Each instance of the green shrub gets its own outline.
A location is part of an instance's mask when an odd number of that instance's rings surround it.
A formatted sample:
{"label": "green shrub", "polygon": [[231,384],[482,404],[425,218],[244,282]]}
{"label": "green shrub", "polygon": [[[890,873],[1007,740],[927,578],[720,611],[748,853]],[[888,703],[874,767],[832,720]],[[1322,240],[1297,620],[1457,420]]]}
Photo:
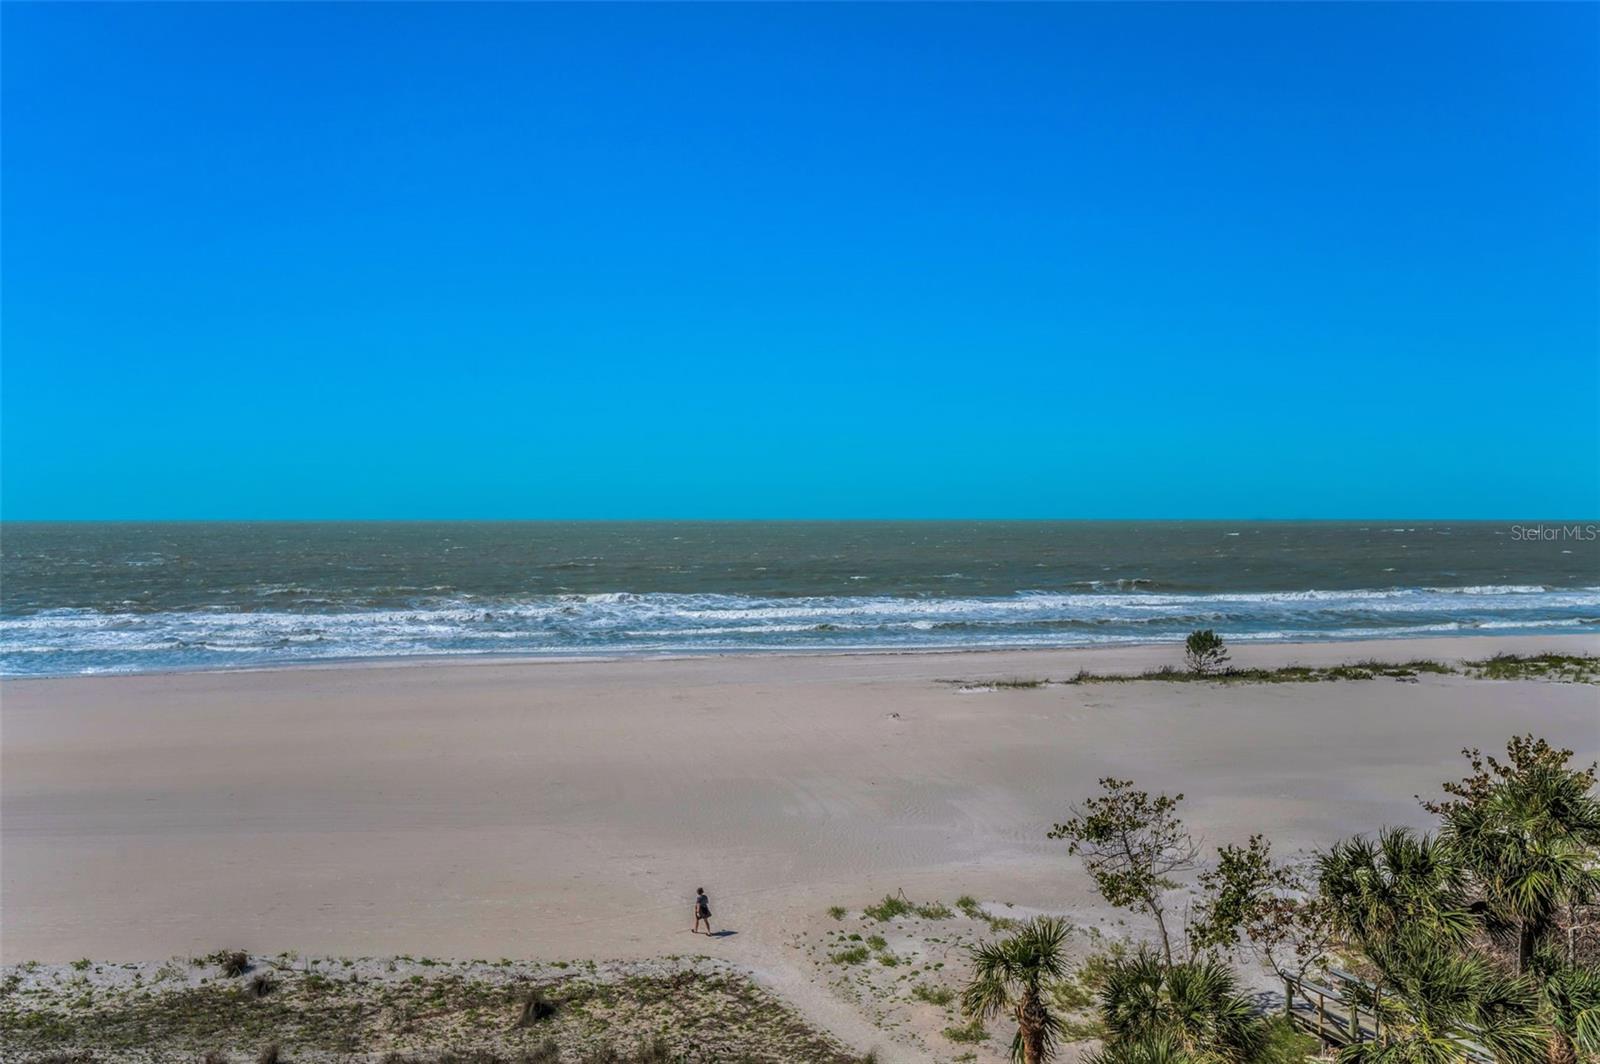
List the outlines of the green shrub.
{"label": "green shrub", "polygon": [[953,1026],[945,1028],[942,1033],[948,1040],[960,1044],[975,1044],[988,1040],[988,1033],[980,1021],[974,1019],[967,1024],[960,1026]]}
{"label": "green shrub", "polygon": [[1258,1064],[1302,1064],[1318,1052],[1319,1045],[1318,1040],[1297,1030],[1290,1021],[1280,1015],[1264,1023],[1264,1043],[1254,1059]]}
{"label": "green shrub", "polygon": [[1533,655],[1500,654],[1484,660],[1464,662],[1475,678],[1499,680],[1530,679],[1548,679],[1566,682],[1600,682],[1600,657],[1567,655],[1546,653]]}
{"label": "green shrub", "polygon": [[902,896],[886,895],[879,904],[866,907],[863,911],[866,915],[876,921],[885,922],[902,916],[913,911],[913,905]]}
{"label": "green shrub", "polygon": [[1185,640],[1185,657],[1189,670],[1196,675],[1207,676],[1222,671],[1228,662],[1229,656],[1223,639],[1214,630],[1206,629],[1193,631]]}

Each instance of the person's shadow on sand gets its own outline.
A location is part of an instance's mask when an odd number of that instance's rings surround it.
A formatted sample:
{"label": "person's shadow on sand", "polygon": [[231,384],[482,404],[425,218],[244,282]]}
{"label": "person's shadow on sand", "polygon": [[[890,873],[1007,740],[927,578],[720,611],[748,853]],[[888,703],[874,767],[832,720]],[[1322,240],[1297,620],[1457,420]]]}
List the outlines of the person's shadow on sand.
{"label": "person's shadow on sand", "polygon": [[708,937],[721,938],[730,937],[736,935],[737,931],[728,929],[724,929],[708,933]]}

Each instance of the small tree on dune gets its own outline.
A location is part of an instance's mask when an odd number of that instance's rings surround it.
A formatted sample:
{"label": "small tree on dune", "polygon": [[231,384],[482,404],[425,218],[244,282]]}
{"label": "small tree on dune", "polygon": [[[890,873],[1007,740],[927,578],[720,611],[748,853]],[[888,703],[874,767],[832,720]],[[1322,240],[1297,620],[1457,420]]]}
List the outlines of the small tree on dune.
{"label": "small tree on dune", "polygon": [[1290,987],[1299,986],[1313,969],[1324,967],[1335,936],[1332,910],[1328,902],[1313,890],[1301,865],[1273,860],[1269,841],[1257,834],[1244,847],[1228,846],[1219,847],[1217,863],[1199,875],[1202,898],[1189,934],[1192,951],[1232,950],[1242,935],[1265,963]]}
{"label": "small tree on dune", "polygon": [[1198,878],[1201,896],[1194,919],[1187,930],[1192,952],[1220,951],[1229,953],[1237,944],[1240,933],[1269,892],[1279,885],[1279,870],[1272,860],[1270,843],[1260,834],[1251,836],[1245,847],[1226,845],[1219,848],[1215,865],[1200,872]]}
{"label": "small tree on dune", "polygon": [[1448,797],[1436,802],[1417,797],[1419,802],[1429,812],[1446,817],[1456,810],[1487,804],[1502,786],[1515,783],[1540,770],[1570,772],[1577,776],[1584,792],[1593,786],[1600,771],[1600,763],[1592,763],[1583,769],[1570,766],[1574,751],[1553,746],[1546,740],[1528,734],[1511,738],[1506,745],[1506,761],[1502,762],[1492,754],[1486,755],[1476,748],[1464,749],[1460,753],[1468,760],[1471,773],[1459,782],[1447,782],[1441,786]]}
{"label": "small tree on dune", "polygon": [[1187,665],[1191,672],[1197,675],[1211,675],[1224,670],[1229,660],[1229,653],[1221,636],[1211,629],[1193,631],[1185,640],[1185,656]]}
{"label": "small tree on dune", "polygon": [[1069,840],[1069,852],[1081,856],[1100,894],[1113,906],[1149,914],[1156,923],[1163,955],[1169,967],[1174,961],[1164,902],[1165,892],[1179,886],[1171,875],[1193,868],[1198,849],[1176,812],[1183,796],[1154,795],[1135,789],[1132,781],[1106,777],[1099,781],[1105,793],[1072,809],[1073,818],[1055,825],[1048,837]]}

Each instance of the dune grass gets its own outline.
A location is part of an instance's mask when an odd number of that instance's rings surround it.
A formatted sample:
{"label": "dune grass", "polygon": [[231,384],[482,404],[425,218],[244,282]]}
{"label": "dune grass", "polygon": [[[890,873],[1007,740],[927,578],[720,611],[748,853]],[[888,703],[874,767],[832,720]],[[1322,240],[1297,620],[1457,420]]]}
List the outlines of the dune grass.
{"label": "dune grass", "polygon": [[[830,1064],[855,1064],[860,1059],[827,1034],[806,1024],[793,1010],[742,975],[710,961],[664,961],[612,966],[490,965],[485,962],[390,961],[343,964],[331,961],[276,964],[260,960],[255,975],[217,976],[199,970],[133,979],[109,964],[103,977],[62,968],[10,968],[0,989],[0,1040],[7,1060],[224,1060],[237,1063],[366,1058],[398,1064],[643,1064],[690,1059],[770,1062],[804,1060]],[[271,981],[264,993],[255,976]]]}
{"label": "dune grass", "polygon": [[892,895],[886,895],[879,903],[865,907],[863,911],[864,915],[877,922],[887,922],[901,917],[913,916],[928,920],[943,920],[953,918],[956,912],[940,901],[924,903],[911,902],[903,893]]}
{"label": "dune grass", "polygon": [[1064,683],[1071,684],[1116,683],[1147,681],[1186,683],[1309,683],[1343,681],[1364,681],[1378,679],[1414,680],[1422,674],[1445,675],[1455,674],[1457,670],[1446,663],[1422,659],[1400,662],[1386,662],[1368,659],[1361,661],[1330,666],[1289,665],[1270,669],[1254,668],[1234,668],[1203,674],[1168,666],[1135,674],[1097,674],[1084,670]]}
{"label": "dune grass", "polygon": [[1024,681],[952,680],[939,682],[957,685],[963,692],[996,689],[1030,689],[1054,685],[1080,685],[1148,682],[1227,684],[1262,684],[1311,683],[1389,679],[1411,683],[1424,675],[1456,675],[1485,680],[1539,680],[1574,683],[1600,683],[1600,657],[1548,653],[1532,655],[1501,654],[1487,659],[1461,662],[1459,666],[1425,658],[1392,663],[1373,659],[1328,666],[1288,665],[1275,668],[1231,668],[1206,674],[1168,666],[1131,673],[1097,673],[1084,669],[1068,679],[1032,679]]}
{"label": "dune grass", "polygon": [[878,922],[886,922],[913,912],[914,907],[912,903],[903,896],[887,895],[879,903],[865,907],[863,911],[866,916]]}
{"label": "dune grass", "polygon": [[943,1031],[944,1037],[950,1041],[959,1044],[977,1044],[988,1040],[990,1034],[979,1020],[975,1019],[964,1025],[946,1027]]}
{"label": "dune grass", "polygon": [[1499,654],[1483,660],[1463,662],[1468,674],[1476,678],[1495,680],[1515,680],[1538,679],[1560,682],[1583,683],[1600,683],[1600,657],[1546,653],[1534,655]]}

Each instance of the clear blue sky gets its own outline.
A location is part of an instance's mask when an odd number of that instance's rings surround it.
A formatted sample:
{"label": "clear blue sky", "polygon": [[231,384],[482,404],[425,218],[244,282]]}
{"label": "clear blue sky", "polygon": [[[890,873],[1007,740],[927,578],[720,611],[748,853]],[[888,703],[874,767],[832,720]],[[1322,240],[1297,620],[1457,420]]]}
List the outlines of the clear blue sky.
{"label": "clear blue sky", "polygon": [[1592,5],[898,6],[6,5],[4,9],[2,508],[5,518],[578,517],[1585,517],[1600,516],[1599,7]]}

